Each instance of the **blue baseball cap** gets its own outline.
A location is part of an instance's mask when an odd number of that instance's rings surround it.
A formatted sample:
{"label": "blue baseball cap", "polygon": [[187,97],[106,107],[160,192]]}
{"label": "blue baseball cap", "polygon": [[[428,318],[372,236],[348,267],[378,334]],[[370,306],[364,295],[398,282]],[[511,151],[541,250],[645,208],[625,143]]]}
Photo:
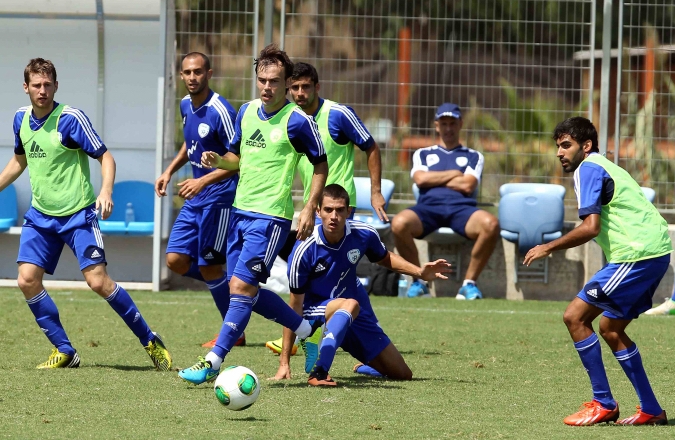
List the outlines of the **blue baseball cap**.
{"label": "blue baseball cap", "polygon": [[461,110],[459,106],[453,103],[442,103],[438,108],[436,112],[434,120],[437,120],[445,116],[454,118],[461,119]]}

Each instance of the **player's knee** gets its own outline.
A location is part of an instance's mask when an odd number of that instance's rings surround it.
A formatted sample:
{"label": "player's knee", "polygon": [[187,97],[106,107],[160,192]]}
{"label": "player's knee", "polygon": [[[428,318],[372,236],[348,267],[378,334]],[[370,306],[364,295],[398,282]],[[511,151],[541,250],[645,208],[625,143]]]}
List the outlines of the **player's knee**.
{"label": "player's knee", "polygon": [[190,260],[182,257],[181,254],[173,253],[169,253],[166,257],[166,264],[169,269],[173,272],[182,275],[188,272],[190,268]]}
{"label": "player's knee", "polygon": [[485,221],[485,229],[487,233],[490,237],[497,238],[500,234],[500,227],[498,218],[493,215],[488,215]]}
{"label": "player's knee", "polygon": [[356,318],[358,315],[360,311],[360,306],[357,300],[353,299],[347,299],[342,306],[342,308],[346,310],[351,314],[352,318]]}
{"label": "player's knee", "polygon": [[599,332],[602,338],[611,346],[613,342],[619,341],[620,337],[619,333],[612,329],[606,326],[601,324],[599,327]]}
{"label": "player's knee", "polygon": [[40,285],[40,280],[36,277],[29,274],[25,274],[19,273],[17,278],[17,282],[18,286],[22,292],[32,291]]}
{"label": "player's knee", "polygon": [[404,363],[398,367],[395,371],[387,375],[388,378],[395,380],[412,380],[413,374],[409,367]]}
{"label": "player's knee", "polygon": [[391,229],[393,234],[398,235],[404,235],[409,234],[408,229],[408,224],[406,220],[402,216],[398,215],[393,217],[391,221]]}
{"label": "player's knee", "polygon": [[566,310],[563,315],[563,321],[567,328],[573,328],[575,325],[579,325],[581,323],[577,316],[573,311],[567,310]]}

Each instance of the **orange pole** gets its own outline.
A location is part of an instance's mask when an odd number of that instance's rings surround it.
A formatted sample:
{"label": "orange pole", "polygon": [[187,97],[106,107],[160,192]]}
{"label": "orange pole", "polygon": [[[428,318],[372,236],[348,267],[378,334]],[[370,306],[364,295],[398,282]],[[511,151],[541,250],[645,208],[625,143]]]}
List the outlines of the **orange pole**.
{"label": "orange pole", "polygon": [[[411,69],[411,39],[412,35],[410,27],[402,27],[399,32],[398,69],[398,91],[397,114],[398,126],[406,129],[410,127],[410,107],[409,109],[410,97]],[[399,154],[399,165],[402,167],[408,167],[409,152],[401,146],[401,150]]]}
{"label": "orange pole", "polygon": [[654,87],[656,62],[655,55],[655,46],[656,42],[653,35],[650,35],[646,38],[644,64],[644,92],[642,105],[644,105],[649,94],[653,92]]}

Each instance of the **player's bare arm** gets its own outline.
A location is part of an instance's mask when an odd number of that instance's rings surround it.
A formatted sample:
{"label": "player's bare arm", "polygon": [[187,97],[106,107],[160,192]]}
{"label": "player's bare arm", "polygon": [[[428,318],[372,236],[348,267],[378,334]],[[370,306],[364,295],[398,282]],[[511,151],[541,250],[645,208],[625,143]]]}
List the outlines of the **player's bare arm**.
{"label": "player's bare arm", "polygon": [[240,157],[230,152],[226,153],[223,157],[214,152],[210,151],[205,151],[202,155],[201,161],[202,165],[208,168],[218,168],[228,170],[239,170]]}
{"label": "player's bare arm", "polygon": [[437,171],[428,171],[418,170],[413,175],[413,182],[420,188],[435,187],[445,185],[451,180],[464,175],[461,171],[457,170]]}
{"label": "player's bare arm", "polygon": [[102,183],[100,193],[96,200],[96,209],[100,212],[102,220],[106,220],[111,215],[113,207],[112,194],[116,171],[116,166],[115,161],[112,155],[109,151],[107,151],[97,159],[101,165]]}
{"label": "player's bare arm", "polygon": [[448,181],[445,186],[449,188],[457,191],[469,197],[475,190],[478,185],[478,180],[475,176],[466,174],[462,174]]}
{"label": "player's bare arm", "polygon": [[[291,355],[291,350],[294,344],[296,335],[293,331],[287,328],[283,329],[282,349],[279,360],[279,368],[276,374],[272,379],[275,380],[291,379],[290,359]],[[289,306],[302,317],[302,310],[305,294],[297,294],[291,293],[290,295]]]}
{"label": "player's bare arm", "polygon": [[20,176],[27,166],[27,161],[25,155],[17,155],[15,154],[9,161],[6,166],[0,174],[0,191],[4,190],[8,186],[12,183]]}
{"label": "player's bare arm", "polygon": [[172,175],[189,161],[188,155],[187,154],[186,143],[184,142],[177,154],[171,163],[155,182],[155,191],[158,197],[162,197],[167,195],[166,189],[171,179]]}
{"label": "player's bare arm", "polygon": [[536,246],[528,251],[522,263],[528,266],[535,260],[546,257],[554,251],[571,248],[581,245],[595,238],[600,232],[600,214],[589,214],[579,226],[560,238],[548,243]]}
{"label": "player's bare arm", "polygon": [[381,221],[390,221],[385,211],[385,200],[381,192],[381,157],[380,148],[376,142],[366,151],[367,159],[367,166],[369,171],[371,182],[371,204]]}
{"label": "player's bare arm", "polygon": [[190,200],[202,191],[207,186],[224,180],[238,173],[238,170],[226,170],[218,169],[199,178],[195,179],[193,178],[187,179],[177,184],[179,188],[178,196]]}
{"label": "player's bare arm", "polygon": [[312,178],[309,199],[299,216],[298,223],[298,229],[296,238],[299,240],[304,240],[311,235],[315,223],[314,221],[319,199],[325,185],[328,172],[328,165],[326,161],[318,164],[314,165],[314,172]]}
{"label": "player's bare arm", "polygon": [[404,259],[400,256],[389,251],[383,260],[376,262],[380,265],[398,273],[412,276],[416,278],[420,278],[426,281],[431,281],[435,279],[448,279],[444,274],[451,272],[451,266],[446,260],[442,259],[427,263],[420,267],[413,264]]}

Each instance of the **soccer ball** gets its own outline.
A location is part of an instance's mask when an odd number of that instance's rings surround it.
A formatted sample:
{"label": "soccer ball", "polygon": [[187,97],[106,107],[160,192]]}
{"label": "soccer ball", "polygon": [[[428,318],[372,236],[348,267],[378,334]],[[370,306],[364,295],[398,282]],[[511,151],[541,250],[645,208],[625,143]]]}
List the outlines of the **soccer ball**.
{"label": "soccer ball", "polygon": [[256,375],[248,368],[241,366],[229,366],[222,371],[215,380],[214,387],[215,394],[219,402],[227,408],[231,410],[238,411],[246,409],[253,405],[259,396],[260,390],[260,385]]}

